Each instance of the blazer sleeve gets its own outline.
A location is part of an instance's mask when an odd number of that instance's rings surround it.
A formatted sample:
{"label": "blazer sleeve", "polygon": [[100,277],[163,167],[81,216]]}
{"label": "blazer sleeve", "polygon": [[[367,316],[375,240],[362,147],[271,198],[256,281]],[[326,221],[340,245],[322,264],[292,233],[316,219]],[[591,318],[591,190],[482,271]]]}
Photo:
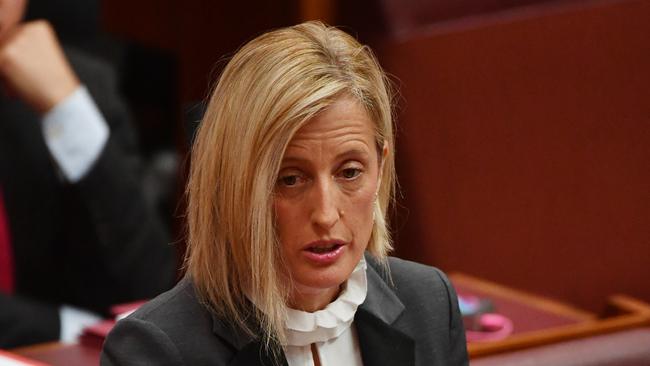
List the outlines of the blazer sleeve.
{"label": "blazer sleeve", "polygon": [[100,360],[100,366],[139,366],[158,365],[162,366],[183,365],[185,364],[179,351],[170,339],[167,334],[155,325],[147,321],[135,318],[128,318],[118,322],[115,327],[109,334],[104,344]]}
{"label": "blazer sleeve", "polygon": [[38,302],[27,299],[20,296],[10,296],[0,293],[0,333],[0,348],[12,348],[31,343],[36,343],[50,341],[59,338],[60,324],[58,309],[56,306]]}
{"label": "blazer sleeve", "polygon": [[151,202],[148,202],[143,191],[142,177],[145,166],[138,149],[137,140],[128,109],[118,93],[117,78],[112,69],[104,63],[68,49],[68,56],[80,78],[85,84],[110,128],[110,136],[102,152],[90,170],[74,187],[80,202],[84,205],[95,233],[98,249],[116,289],[114,301],[121,301],[154,297],[172,286],[176,276],[176,250],[170,243],[169,233]]}
{"label": "blazer sleeve", "polygon": [[467,351],[467,346],[464,328],[460,311],[457,295],[455,289],[446,276],[442,271],[435,269],[444,284],[448,294],[450,314],[449,335],[450,340],[449,361],[448,365],[468,365],[469,363]]}

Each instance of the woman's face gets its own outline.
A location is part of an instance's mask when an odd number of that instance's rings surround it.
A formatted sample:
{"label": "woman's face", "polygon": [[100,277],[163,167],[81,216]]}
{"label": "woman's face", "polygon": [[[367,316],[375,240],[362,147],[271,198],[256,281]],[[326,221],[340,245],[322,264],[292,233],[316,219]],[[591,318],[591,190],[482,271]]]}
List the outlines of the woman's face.
{"label": "woman's face", "polygon": [[[368,244],[373,226],[373,209],[380,178],[380,161],[375,141],[374,124],[363,108],[351,96],[340,99],[315,117],[299,130],[290,142],[283,159],[275,189],[274,202],[277,229],[282,248],[282,254],[293,284],[290,302],[291,307],[312,311],[322,308],[337,296],[341,284],[346,281],[362,256]],[[385,146],[383,154],[388,153]]]}

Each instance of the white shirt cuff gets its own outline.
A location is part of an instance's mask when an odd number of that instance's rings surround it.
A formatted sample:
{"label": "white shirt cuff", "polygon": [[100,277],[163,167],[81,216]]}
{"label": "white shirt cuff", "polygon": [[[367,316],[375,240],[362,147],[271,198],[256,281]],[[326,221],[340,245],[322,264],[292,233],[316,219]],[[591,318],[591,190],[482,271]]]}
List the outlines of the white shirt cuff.
{"label": "white shirt cuff", "polygon": [[44,115],[42,122],[42,128],[46,144],[51,154],[66,178],[73,183],[78,182],[90,169],[101,153],[109,137],[109,128],[107,124],[87,90],[84,86],[80,86],[69,96]]}
{"label": "white shirt cuff", "polygon": [[59,308],[60,322],[60,341],[64,343],[76,343],[84,328],[91,326],[103,320],[102,318],[93,313],[73,307],[64,305]]}

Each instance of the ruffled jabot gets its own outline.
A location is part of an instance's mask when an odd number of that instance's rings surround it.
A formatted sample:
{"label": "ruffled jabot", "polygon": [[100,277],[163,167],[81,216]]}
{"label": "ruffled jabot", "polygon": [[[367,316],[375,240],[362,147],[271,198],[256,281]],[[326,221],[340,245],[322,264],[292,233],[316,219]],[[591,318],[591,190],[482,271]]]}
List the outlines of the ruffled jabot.
{"label": "ruffled jabot", "polygon": [[363,256],[346,282],[345,287],[336,300],[323,309],[312,313],[288,308],[285,329],[287,336],[287,346],[304,346],[319,342],[324,342],[338,337],[349,328],[353,321],[358,306],[364,302],[367,294],[367,283],[366,270],[367,266]]}

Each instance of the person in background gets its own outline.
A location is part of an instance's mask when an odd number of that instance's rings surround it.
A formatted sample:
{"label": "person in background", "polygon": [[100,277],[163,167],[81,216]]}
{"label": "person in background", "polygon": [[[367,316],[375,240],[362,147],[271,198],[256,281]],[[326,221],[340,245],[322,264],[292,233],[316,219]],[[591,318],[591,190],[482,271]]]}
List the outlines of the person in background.
{"label": "person in background", "polygon": [[186,259],[187,275],[176,287],[139,308],[136,312],[116,324],[104,344],[101,365],[286,365],[291,366],[468,365],[468,359],[463,325],[455,291],[445,275],[435,268],[387,256],[392,248],[387,219],[395,185],[393,128],[390,87],[373,53],[343,31],[315,21],[262,34],[241,48],[229,62],[214,89],[193,146],[188,192],[188,253]]}
{"label": "person in background", "polygon": [[142,162],[138,155],[134,132],[125,106],[117,93],[116,76],[109,65],[76,49],[61,45],[51,25],[45,21],[21,22],[27,4],[25,0],[0,0],[0,162],[0,348],[9,348],[45,341],[74,341],[84,327],[92,324],[107,314],[109,305],[152,297],[172,286],[176,275],[175,249],[170,245],[168,233],[144,198],[141,186]]}

